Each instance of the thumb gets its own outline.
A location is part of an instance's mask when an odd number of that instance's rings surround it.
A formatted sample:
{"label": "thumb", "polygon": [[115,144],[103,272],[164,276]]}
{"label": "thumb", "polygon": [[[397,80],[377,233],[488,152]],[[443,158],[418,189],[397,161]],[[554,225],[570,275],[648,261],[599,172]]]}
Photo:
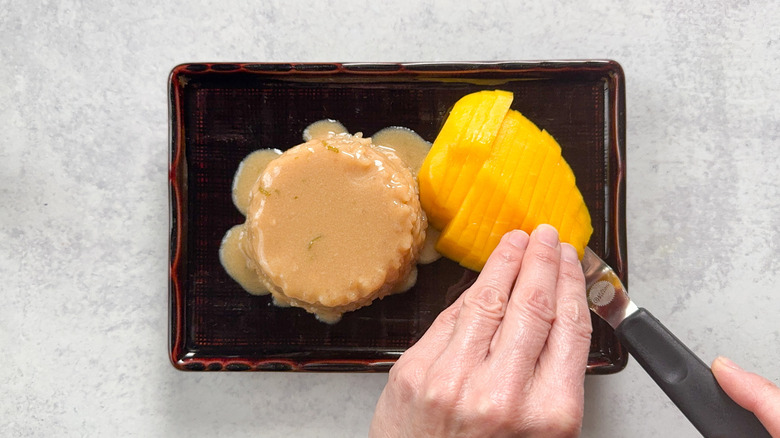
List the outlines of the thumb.
{"label": "thumb", "polygon": [[738,404],[749,411],[753,412],[773,437],[780,437],[780,389],[769,380],[754,373],[747,372],[725,357],[717,357],[712,364],[712,371],[719,384],[726,393],[730,397]]}

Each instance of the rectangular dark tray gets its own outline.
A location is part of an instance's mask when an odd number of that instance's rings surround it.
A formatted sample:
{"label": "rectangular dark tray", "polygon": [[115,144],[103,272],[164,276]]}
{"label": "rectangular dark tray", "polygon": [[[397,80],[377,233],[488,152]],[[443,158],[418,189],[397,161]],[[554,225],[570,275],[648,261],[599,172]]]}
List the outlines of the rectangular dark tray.
{"label": "rectangular dark tray", "polygon": [[[585,61],[577,62],[537,62],[353,64],[216,63],[175,66],[169,77],[170,117],[170,358],[176,369],[191,370],[387,371],[401,354],[422,335],[440,311],[450,304],[477,276],[446,259],[420,267],[417,285],[405,294],[391,296],[347,315],[337,325],[325,325],[300,309],[273,307],[269,296],[250,296],[224,272],[217,256],[221,238],[230,227],[244,220],[231,201],[231,180],[240,161],[251,151],[262,148],[286,149],[302,142],[301,133],[308,124],[324,118],[337,119],[351,131],[369,136],[386,126],[406,126],[432,142],[452,105],[463,95],[483,89],[502,89],[514,92],[514,107],[558,139],[591,212],[594,230],[589,247],[605,259],[627,284],[625,209],[625,90],[622,68],[614,61]],[[615,373],[625,367],[627,355],[608,325],[594,316],[588,373]]]}

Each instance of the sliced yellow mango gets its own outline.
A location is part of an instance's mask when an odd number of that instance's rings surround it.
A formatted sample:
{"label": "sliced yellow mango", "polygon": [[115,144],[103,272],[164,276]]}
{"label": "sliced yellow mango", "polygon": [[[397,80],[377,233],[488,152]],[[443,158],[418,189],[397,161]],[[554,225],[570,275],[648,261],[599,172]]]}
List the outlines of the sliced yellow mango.
{"label": "sliced yellow mango", "polygon": [[[422,205],[428,214],[428,219],[436,228],[443,229],[456,214],[473,179],[489,154],[504,117],[512,102],[512,94],[501,90],[475,92],[465,96],[456,103],[424,162],[418,175]],[[454,191],[456,196],[451,196]],[[455,119],[450,123],[451,118]]]}
{"label": "sliced yellow mango", "polygon": [[490,225],[490,232],[481,247],[475,248],[479,253],[478,258],[484,263],[491,252],[497,245],[503,235],[514,229],[518,229],[527,215],[521,207],[527,204],[527,199],[531,196],[538,177],[539,167],[544,160],[547,150],[534,146],[540,132],[534,124],[533,129],[528,129],[523,137],[518,137],[518,146],[524,149],[523,158],[513,171],[514,175],[508,180],[509,190],[504,203],[493,220],[487,218],[486,222]]}
{"label": "sliced yellow mango", "polygon": [[457,212],[468,192],[473,186],[476,176],[490,155],[499,132],[513,99],[512,93],[496,90],[493,94],[492,104],[489,108],[477,112],[472,119],[468,130],[460,145],[453,150],[453,156],[452,169],[460,168],[458,172],[451,172],[455,176],[450,185],[447,180],[444,184],[452,187],[445,203],[445,210],[452,213],[453,217]]}
{"label": "sliced yellow mango", "polygon": [[[516,199],[525,182],[528,173],[527,168],[523,167],[523,163],[530,164],[538,150],[529,146],[528,138],[536,135],[539,131],[535,125],[517,111],[510,111],[507,116],[513,115],[518,121],[519,125],[514,147],[509,150],[509,156],[506,160],[506,165],[500,176],[502,195],[491,200],[491,204],[485,214],[485,218],[493,218],[506,217],[512,204],[509,200]],[[497,219],[492,221],[488,220],[483,220],[474,243],[467,257],[461,263],[471,269],[480,270],[485,257],[483,257],[484,249],[487,245],[494,247],[503,234],[493,234]],[[495,240],[495,245],[487,243],[489,238]],[[518,171],[519,167],[526,170]],[[510,191],[514,191],[510,196]],[[510,224],[505,224],[507,228]]]}
{"label": "sliced yellow mango", "polygon": [[[567,184],[566,180],[564,180],[556,192],[557,194],[550,218],[550,223],[561,223],[566,207],[570,198],[570,195],[573,189],[577,189],[573,183]],[[562,163],[567,166],[566,162]]]}
{"label": "sliced yellow mango", "polygon": [[[501,128],[507,131],[502,139],[500,133],[495,146],[495,150],[478,176],[490,180],[495,188],[487,197],[479,182],[474,183],[467,197],[480,194],[485,201],[485,210],[479,215],[470,214],[470,223],[476,224],[473,235],[462,236],[459,241],[462,246],[470,247],[470,253],[474,253],[474,249],[479,245],[483,245],[492,225],[483,219],[486,218],[497,217],[502,205],[505,204],[507,195],[511,186],[505,183],[514,176],[514,171],[521,159],[525,150],[517,146],[519,138],[525,135],[527,121],[518,111],[509,111]],[[500,138],[502,144],[498,144]]]}
{"label": "sliced yellow mango", "polygon": [[463,97],[454,105],[450,113],[424,161],[418,174],[418,181],[422,206],[428,214],[429,221],[437,228],[442,229],[447,220],[442,209],[443,199],[442,191],[444,186],[443,180],[449,168],[449,163],[447,159],[450,148],[459,143],[461,138],[466,132],[475,111],[482,96],[474,93]]}
{"label": "sliced yellow mango", "polygon": [[474,244],[478,231],[483,223],[483,218],[488,216],[488,208],[493,204],[502,203],[508,187],[500,181],[507,167],[515,165],[519,158],[519,149],[515,147],[516,136],[521,126],[523,119],[519,113],[513,111],[506,115],[498,132],[491,153],[482,166],[455,216],[444,229],[437,245],[438,251],[448,253],[459,259],[465,256]]}
{"label": "sliced yellow mango", "polygon": [[584,253],[584,247],[586,246],[592,232],[592,228],[588,211],[581,194],[578,190],[570,194],[569,200],[559,227],[559,232],[563,236],[562,240],[571,244],[576,248],[581,258]]}
{"label": "sliced yellow mango", "polygon": [[562,241],[573,244],[581,257],[593,231],[588,209],[578,188],[572,170],[561,155],[561,148],[551,135],[517,112],[509,109],[512,99],[511,93],[497,91],[480,92],[465,96],[457,102],[424,163],[419,175],[421,201],[433,226],[443,231],[437,243],[437,251],[471,269],[480,270],[504,234],[512,229],[522,229],[530,234],[539,224],[548,223],[557,228]]}
{"label": "sliced yellow mango", "polygon": [[537,140],[542,144],[538,145],[548,151],[544,161],[541,165],[537,182],[533,188],[533,194],[526,205],[526,216],[519,228],[525,231],[532,230],[536,225],[546,222],[544,218],[549,218],[551,211],[545,211],[543,207],[553,181],[553,177],[558,167],[557,164],[561,156],[560,146],[554,140],[546,131],[542,131]]}

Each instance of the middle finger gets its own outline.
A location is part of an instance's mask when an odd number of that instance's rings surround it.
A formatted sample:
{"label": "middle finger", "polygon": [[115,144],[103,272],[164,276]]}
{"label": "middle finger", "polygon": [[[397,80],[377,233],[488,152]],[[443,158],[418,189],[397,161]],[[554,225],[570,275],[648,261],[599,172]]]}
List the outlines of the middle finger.
{"label": "middle finger", "polygon": [[524,371],[533,371],[536,363],[545,344],[556,314],[556,294],[561,248],[557,231],[551,225],[540,225],[531,235],[518,278],[510,297],[504,317],[491,347],[491,355],[502,361],[508,360],[520,366]]}

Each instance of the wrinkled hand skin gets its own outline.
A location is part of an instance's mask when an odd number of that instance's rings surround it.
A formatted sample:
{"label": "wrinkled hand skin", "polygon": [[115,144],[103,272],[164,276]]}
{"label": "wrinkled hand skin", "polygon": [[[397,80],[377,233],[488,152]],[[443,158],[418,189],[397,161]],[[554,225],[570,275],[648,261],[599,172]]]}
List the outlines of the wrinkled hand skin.
{"label": "wrinkled hand skin", "polygon": [[719,384],[726,394],[742,407],[754,413],[772,437],[780,437],[780,388],[766,378],[744,370],[730,360],[724,357],[719,357],[714,360],[711,368],[714,375]]}
{"label": "wrinkled hand skin", "polygon": [[571,245],[559,243],[556,229],[542,224],[529,236],[521,231],[512,231],[503,237],[474,284],[462,294],[456,302],[440,314],[422,338],[400,358],[390,371],[387,384],[379,399],[371,425],[370,437],[576,437],[581,429],[584,399],[584,378],[592,328],[586,301],[584,276],[575,250]]}

